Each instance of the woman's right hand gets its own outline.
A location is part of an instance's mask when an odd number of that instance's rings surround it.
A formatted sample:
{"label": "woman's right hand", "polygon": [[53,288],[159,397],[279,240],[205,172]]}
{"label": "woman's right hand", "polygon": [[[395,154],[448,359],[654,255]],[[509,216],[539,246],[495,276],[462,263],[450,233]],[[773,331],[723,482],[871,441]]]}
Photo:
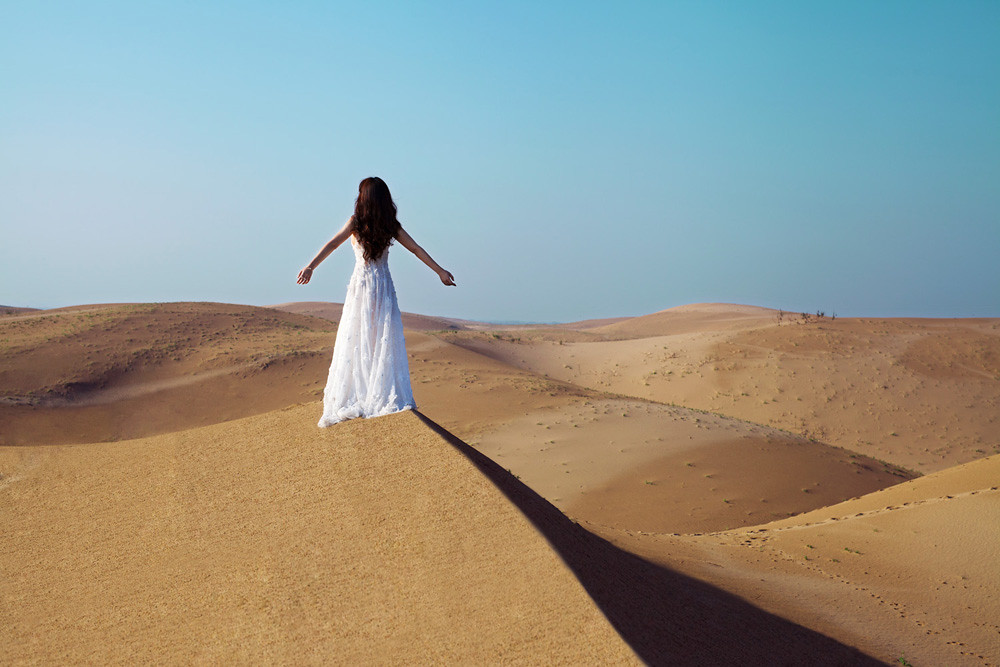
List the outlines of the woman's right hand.
{"label": "woman's right hand", "polygon": [[311,276],[313,272],[313,269],[307,266],[300,271],[297,278],[297,284],[307,284],[310,280]]}
{"label": "woman's right hand", "polygon": [[453,275],[449,272],[443,269],[438,272],[439,277],[443,284],[447,286],[456,286]]}

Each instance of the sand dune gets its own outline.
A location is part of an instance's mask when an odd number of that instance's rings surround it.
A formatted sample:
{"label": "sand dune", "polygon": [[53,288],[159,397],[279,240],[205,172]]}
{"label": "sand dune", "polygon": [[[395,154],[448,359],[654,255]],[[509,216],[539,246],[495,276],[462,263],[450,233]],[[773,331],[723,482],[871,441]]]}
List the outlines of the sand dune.
{"label": "sand dune", "polygon": [[4,514],[13,518],[0,555],[0,596],[0,626],[7,658],[13,661],[302,662],[415,662],[605,664],[663,664],[774,660],[784,664],[815,651],[818,664],[876,664],[864,654],[675,572],[649,564],[586,532],[497,466],[415,413],[352,422],[322,431],[311,425],[314,406],[304,406],[189,431],[126,442],[95,445],[0,449],[5,482],[0,491]]}
{"label": "sand dune", "polygon": [[591,331],[611,337],[643,338],[714,330],[739,329],[772,324],[778,312],[772,309],[734,304],[716,303],[705,303],[679,306],[648,315],[631,318],[601,326]]}
{"label": "sand dune", "polygon": [[0,496],[6,523],[3,540],[0,621],[6,661],[262,661],[468,661],[480,663],[547,655],[564,663],[637,661],[544,538],[464,456],[411,413],[324,430],[315,428],[312,405],[201,429],[136,441],[82,446],[0,450],[4,478]]}
{"label": "sand dune", "polygon": [[[169,661],[316,661],[343,646],[341,662],[373,657],[376,643],[399,660],[688,663],[865,664],[867,654],[891,663],[904,656],[914,664],[998,664],[995,576],[998,462],[1000,377],[1000,320],[818,319],[732,304],[694,304],[639,317],[554,325],[495,325],[408,315],[407,347],[416,402],[438,425],[414,414],[315,429],[336,326],[336,304],[283,304],[295,312],[235,304],[95,304],[0,316],[0,444],[0,475],[0,504],[14,522],[0,550],[0,631],[20,656],[128,660],[155,655]],[[581,623],[586,640],[573,641],[570,624]]]}
{"label": "sand dune", "polygon": [[[329,320],[335,323],[339,322],[343,307],[342,303],[318,302],[292,302],[272,305],[266,307],[287,312],[312,316]],[[402,316],[404,329],[416,331],[455,330],[464,328],[458,321],[446,318],[439,318],[404,312]]]}
{"label": "sand dune", "polygon": [[0,319],[0,444],[19,445],[107,441],[165,432],[256,414],[313,398],[322,386],[331,351],[335,327],[326,321],[257,307],[206,303],[86,305]]}
{"label": "sand dune", "polygon": [[[332,352],[336,326],[322,319],[249,306],[199,303],[97,305],[44,311],[25,317],[0,319],[0,419],[0,444],[15,445],[84,443],[127,439],[236,419],[321,397]],[[567,392],[566,387],[419,332],[407,331],[407,345],[417,401],[440,410],[446,426],[459,428],[463,436],[475,434]],[[467,400],[454,401],[457,393]]]}
{"label": "sand dune", "polygon": [[25,307],[5,306],[0,304],[0,317],[6,316],[27,314],[28,313],[35,312],[39,309]]}
{"label": "sand dune", "polygon": [[1000,455],[947,469],[831,506],[749,528],[681,538],[592,527],[622,547],[710,582],[754,601],[769,611],[799,620],[808,626],[887,659],[907,655],[915,663],[951,665],[996,665],[1000,659],[1000,581],[996,556],[1000,551]]}
{"label": "sand dune", "polygon": [[[650,330],[645,326],[628,329],[629,321],[614,325],[618,340],[560,338],[554,330],[543,336],[495,336],[471,332],[448,334],[447,340],[521,368],[585,388],[691,407],[776,427],[922,472],[932,472],[1000,451],[1000,320],[839,319],[799,320],[755,319],[758,309],[739,309],[729,317],[717,305],[705,319],[697,308],[668,310],[656,315],[654,335],[641,337]],[[682,333],[663,335],[675,314]]]}
{"label": "sand dune", "polygon": [[641,531],[693,533],[752,525],[831,504],[907,480],[912,474],[882,462],[776,430],[683,408],[625,399],[592,398],[569,401],[561,407],[536,410],[475,439],[476,447],[515,473],[572,518],[609,527]]}

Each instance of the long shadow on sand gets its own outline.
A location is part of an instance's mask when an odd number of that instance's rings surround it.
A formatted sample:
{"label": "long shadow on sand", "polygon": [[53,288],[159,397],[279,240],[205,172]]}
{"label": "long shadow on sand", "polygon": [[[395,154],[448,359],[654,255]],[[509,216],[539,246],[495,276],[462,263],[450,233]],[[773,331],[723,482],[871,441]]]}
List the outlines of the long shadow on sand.
{"label": "long shadow on sand", "polygon": [[764,611],[727,592],[624,551],[575,524],[552,505],[504,469],[416,410],[419,418],[463,454],[508,497],[548,540],[621,636],[644,662],[653,665],[876,665],[886,664],[831,638]]}

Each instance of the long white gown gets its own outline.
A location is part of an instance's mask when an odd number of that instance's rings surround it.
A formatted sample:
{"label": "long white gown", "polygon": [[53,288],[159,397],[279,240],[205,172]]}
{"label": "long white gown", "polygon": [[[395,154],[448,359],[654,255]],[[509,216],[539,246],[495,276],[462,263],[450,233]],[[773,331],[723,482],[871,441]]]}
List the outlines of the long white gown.
{"label": "long white gown", "polygon": [[324,427],[352,418],[380,416],[416,407],[413,399],[401,315],[388,265],[388,248],[374,261],[366,262],[361,248],[352,235],[351,242],[356,258],[356,264],[349,282],[341,318],[336,336],[328,379],[324,393],[323,414],[317,426]]}

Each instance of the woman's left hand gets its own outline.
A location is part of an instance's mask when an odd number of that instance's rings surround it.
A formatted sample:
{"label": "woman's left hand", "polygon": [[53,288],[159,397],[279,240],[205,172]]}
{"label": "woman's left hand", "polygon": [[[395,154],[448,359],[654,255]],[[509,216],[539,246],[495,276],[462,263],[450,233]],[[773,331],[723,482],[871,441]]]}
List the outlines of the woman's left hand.
{"label": "woman's left hand", "polygon": [[305,267],[299,272],[296,283],[304,285],[309,282],[313,272],[313,269],[309,267]]}

